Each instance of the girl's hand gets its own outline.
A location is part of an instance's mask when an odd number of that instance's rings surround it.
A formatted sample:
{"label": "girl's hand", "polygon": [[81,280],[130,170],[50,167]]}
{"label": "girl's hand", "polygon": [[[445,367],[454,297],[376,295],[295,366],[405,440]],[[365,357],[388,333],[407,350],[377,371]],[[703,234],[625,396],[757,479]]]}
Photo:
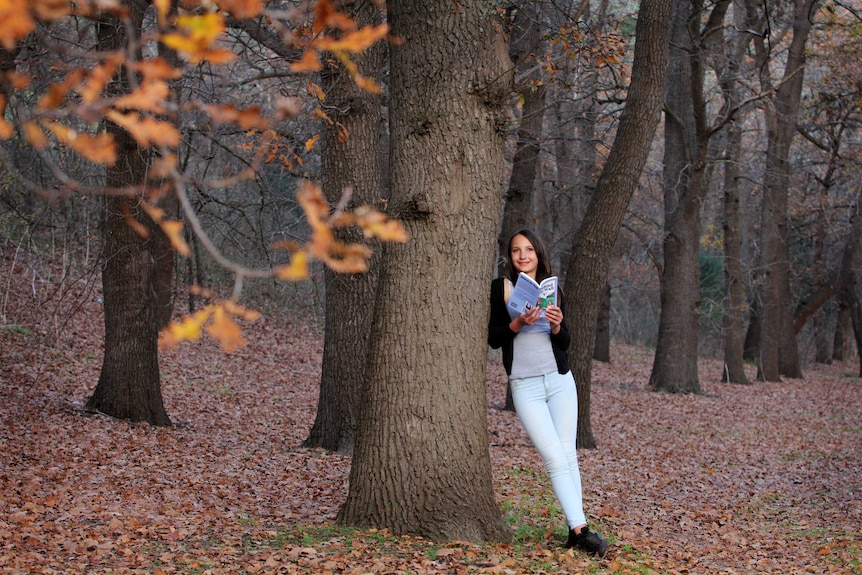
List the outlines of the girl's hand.
{"label": "girl's hand", "polygon": [[562,309],[556,305],[550,304],[546,310],[545,315],[551,326],[551,332],[555,334],[559,332],[560,326],[563,320],[563,316]]}
{"label": "girl's hand", "polygon": [[517,333],[522,328],[526,326],[535,324],[539,320],[542,310],[537,306],[535,306],[528,311],[519,315],[510,323],[510,328]]}

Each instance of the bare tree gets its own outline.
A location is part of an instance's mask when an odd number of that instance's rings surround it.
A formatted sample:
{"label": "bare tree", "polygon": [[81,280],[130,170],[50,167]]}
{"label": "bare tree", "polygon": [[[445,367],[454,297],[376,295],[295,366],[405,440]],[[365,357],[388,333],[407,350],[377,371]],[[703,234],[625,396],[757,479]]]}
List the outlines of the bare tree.
{"label": "bare tree", "polygon": [[[102,278],[104,296],[105,342],[104,358],[97,386],[86,404],[85,409],[133,421],[145,421],[153,425],[170,425],[171,421],[163,405],[157,348],[159,331],[170,319],[172,304],[171,289],[174,259],[174,252],[165,234],[136,203],[133,196],[108,196],[105,200],[105,210],[102,228],[104,259]],[[145,182],[152,152],[139,147],[131,135],[109,120],[107,127],[117,143],[119,161],[107,169],[106,185],[118,189],[139,189]],[[146,2],[131,2],[131,22],[123,23],[112,17],[98,24],[99,49],[107,51],[116,50],[130,44],[129,39],[140,35]],[[113,88],[121,94],[130,92],[130,70],[122,66]],[[130,218],[138,223],[135,227],[129,225]]]}
{"label": "bare tree", "polygon": [[[782,375],[793,377],[802,377],[793,322],[789,277],[789,257],[787,241],[787,206],[790,169],[789,160],[790,149],[796,129],[806,61],[805,46],[813,24],[813,16],[819,5],[820,0],[796,0],[793,5],[792,36],[781,81],[774,86],[766,66],[768,30],[754,43],[760,66],[760,78],[762,90],[773,94],[764,109],[768,131],[761,221],[763,286],[759,293],[761,326],[758,365],[758,380],[779,381]],[[755,12],[760,4],[750,1],[747,9]]]}
{"label": "bare tree", "polygon": [[[379,249],[375,249],[376,255],[369,260],[369,271],[361,274],[338,274],[330,270],[325,270],[326,292],[325,314],[326,321],[319,400],[315,422],[303,445],[348,453],[353,451],[360,403],[365,386],[367,359],[380,264]],[[332,204],[339,204],[348,192],[351,206],[376,205],[382,209],[386,195],[382,182],[382,93],[361,89],[343,66],[330,58],[322,73],[322,87],[326,94],[325,108],[328,118],[324,126],[323,147],[321,154],[321,177],[324,193]],[[364,75],[379,82],[386,50],[381,42],[356,58],[356,64]],[[373,3],[357,2],[347,7],[359,25],[378,25],[382,19],[380,11]],[[359,231],[346,229],[341,237],[345,241],[359,241]]]}
{"label": "bare tree", "polygon": [[573,244],[572,255],[567,267],[565,293],[569,308],[580,312],[571,318],[572,346],[569,351],[569,359],[578,388],[578,447],[592,448],[596,445],[591,426],[590,413],[591,368],[595,337],[595,327],[602,295],[606,284],[611,255],[622,220],[647,158],[658,123],[663,101],[667,72],[669,29],[673,4],[672,0],[641,0],[636,30],[636,42],[631,84],[615,140]]}

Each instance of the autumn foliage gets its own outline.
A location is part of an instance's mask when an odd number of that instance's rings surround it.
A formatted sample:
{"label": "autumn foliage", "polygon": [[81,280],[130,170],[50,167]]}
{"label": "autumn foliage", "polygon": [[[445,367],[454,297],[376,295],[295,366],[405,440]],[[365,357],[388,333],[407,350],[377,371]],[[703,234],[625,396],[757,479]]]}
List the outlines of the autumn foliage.
{"label": "autumn foliage", "polygon": [[[110,166],[119,160],[117,143],[105,124],[109,122],[130,134],[140,148],[156,152],[145,188],[110,190],[88,187],[55,163],[52,170],[64,185],[60,193],[124,195],[134,199],[167,236],[178,254],[188,257],[191,251],[183,234],[189,225],[211,252],[218,251],[206,237],[186,196],[190,181],[179,162],[177,151],[185,132],[184,113],[202,114],[214,125],[234,125],[245,134],[246,149],[255,151],[251,167],[221,181],[224,186],[255,177],[256,166],[279,162],[292,167],[276,129],[276,123],[301,111],[289,98],[283,98],[269,115],[260,107],[240,108],[230,103],[216,103],[190,97],[178,103],[172,86],[198,65],[219,66],[232,62],[237,55],[222,41],[229,22],[262,18],[282,32],[284,45],[298,46],[302,53],[292,65],[293,72],[315,72],[321,69],[321,53],[339,59],[363,88],[377,91],[380,87],[360,74],[350,57],[387,37],[388,26],[361,27],[327,0],[317,2],[310,14],[294,11],[267,13],[259,0],[186,1],[174,13],[170,0],[155,0],[155,24],[117,51],[92,55],[72,65],[58,58],[59,80],[46,86],[32,109],[17,103],[16,92],[41,89],[25,69],[2,70],[0,98],[0,139],[20,138],[38,151],[66,149],[95,164]],[[360,207],[353,211],[329,206],[316,184],[306,181],[296,196],[313,230],[308,246],[282,241],[272,247],[290,251],[289,262],[263,270],[251,269],[213,253],[239,280],[248,276],[295,280],[307,278],[310,259],[319,260],[340,273],[365,272],[371,249],[362,244],[344,245],[332,231],[338,227],[357,226],[367,238],[404,242],[408,238],[402,226],[371,207]],[[72,3],[54,0],[0,0],[0,45],[10,53],[41,26],[61,26],[74,20],[113,17],[129,26],[129,8],[121,3],[102,1]],[[234,318],[255,319],[256,314],[238,305],[239,290],[227,301],[211,295],[213,303],[166,329],[161,340],[165,346],[199,338],[204,327],[227,351],[234,351],[244,342]],[[172,219],[158,204],[167,195],[175,195],[183,209],[181,220]],[[107,88],[123,69],[131,80],[129,92],[117,94]],[[127,212],[127,222],[143,237],[149,232]],[[312,81],[308,88],[322,102],[326,97]],[[311,115],[329,122],[321,106]],[[313,149],[316,136],[305,144]],[[45,195],[59,192],[35,189]]]}

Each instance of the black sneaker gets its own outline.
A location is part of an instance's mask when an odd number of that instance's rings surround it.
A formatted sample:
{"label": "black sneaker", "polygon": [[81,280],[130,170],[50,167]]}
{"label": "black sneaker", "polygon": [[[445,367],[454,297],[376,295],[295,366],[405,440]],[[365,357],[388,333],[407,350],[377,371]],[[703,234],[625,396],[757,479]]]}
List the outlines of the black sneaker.
{"label": "black sneaker", "polygon": [[600,557],[604,556],[608,547],[608,542],[602,538],[599,533],[589,531],[588,527],[584,526],[580,533],[576,533],[574,529],[570,529],[568,538],[564,546],[568,548],[576,547],[585,551],[596,554]]}

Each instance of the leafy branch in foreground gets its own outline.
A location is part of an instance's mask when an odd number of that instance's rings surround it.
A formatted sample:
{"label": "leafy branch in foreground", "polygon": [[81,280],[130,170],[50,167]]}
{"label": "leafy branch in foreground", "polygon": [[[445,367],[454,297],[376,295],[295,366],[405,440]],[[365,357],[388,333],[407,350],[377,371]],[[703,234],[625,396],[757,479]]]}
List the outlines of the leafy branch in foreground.
{"label": "leafy branch in foreground", "polygon": [[[359,227],[366,238],[404,242],[408,236],[400,224],[367,205],[346,211],[346,199],[332,210],[319,188],[301,175],[297,199],[311,227],[311,239],[304,245],[281,241],[271,247],[289,251],[290,263],[257,269],[229,258],[207,234],[188,196],[189,189],[228,189],[259,177],[263,165],[279,162],[291,171],[297,154],[283,143],[279,123],[304,113],[294,100],[282,93],[266,105],[245,107],[182,88],[205,66],[210,73],[232,74],[226,67],[237,59],[239,52],[226,33],[230,22],[245,21],[268,27],[284,45],[299,48],[293,60],[285,65],[293,77],[320,70],[323,52],[341,62],[362,89],[377,91],[381,88],[361,75],[351,58],[387,36],[388,25],[362,26],[337,9],[333,0],[322,0],[285,10],[266,6],[258,0],[192,0],[175,9],[169,0],[156,0],[143,26],[130,6],[105,0],[68,3],[51,0],[0,0],[0,130],[0,160],[21,188],[48,198],[71,194],[126,198],[119,203],[124,219],[140,237],[148,237],[152,230],[136,214],[143,212],[163,231],[175,252],[190,258],[186,224],[214,262],[235,276],[232,297],[221,300],[195,286],[213,302],[200,311],[165,328],[160,339],[163,347],[198,338],[204,330],[230,352],[244,343],[236,318],[251,321],[260,315],[237,304],[245,278],[275,278],[291,281],[307,278],[309,262],[316,259],[339,273],[365,272],[372,250],[362,243],[343,244],[334,237],[336,228]],[[230,130],[236,152],[249,152],[245,165],[207,180],[194,177],[179,159],[185,137],[197,125]],[[126,132],[149,159],[146,182],[115,188],[91,183],[93,168],[121,165],[125,152],[115,137],[117,130]],[[56,183],[48,185],[29,177],[29,171],[16,164],[11,146],[29,145]],[[94,49],[91,39],[108,18],[120,22],[127,35],[117,50]],[[66,158],[76,156],[92,167],[82,172],[70,167]],[[310,81],[306,90],[321,104],[327,95]],[[45,45],[39,61],[27,56],[34,46]],[[329,119],[319,106],[308,114],[311,119]],[[125,78],[128,89],[117,90],[117,78]],[[306,140],[306,147],[313,147],[317,137]],[[169,206],[179,206],[181,219]]]}

